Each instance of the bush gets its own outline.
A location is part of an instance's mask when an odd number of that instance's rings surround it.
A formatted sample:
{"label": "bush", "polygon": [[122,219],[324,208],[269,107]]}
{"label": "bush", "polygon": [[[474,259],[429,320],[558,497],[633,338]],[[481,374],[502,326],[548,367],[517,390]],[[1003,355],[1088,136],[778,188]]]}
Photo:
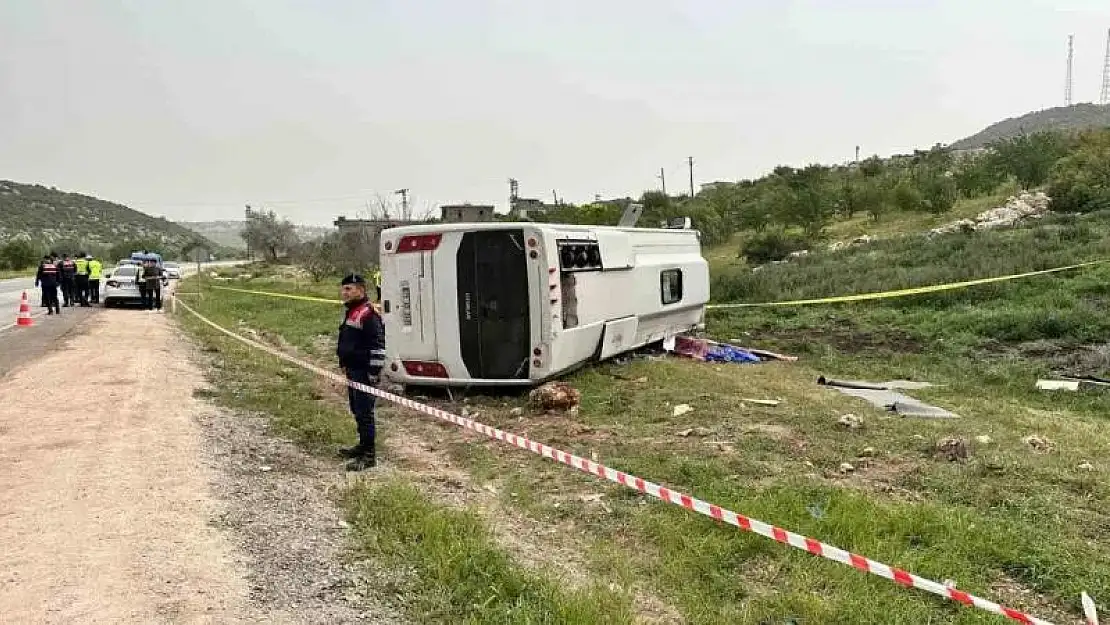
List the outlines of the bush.
{"label": "bush", "polygon": [[39,259],[40,255],[40,250],[33,244],[29,241],[24,239],[9,241],[0,248],[0,268],[15,270],[23,270],[33,267]]}
{"label": "bush", "polygon": [[741,255],[747,258],[750,263],[763,264],[773,261],[782,260],[793,252],[808,248],[808,240],[803,236],[786,232],[782,230],[773,230],[753,235],[745,240],[741,248]]}
{"label": "bush", "polygon": [[1078,150],[1071,155],[1060,160],[1053,168],[1049,182],[1049,194],[1052,199],[1052,210],[1059,212],[1080,212],[1084,213],[1110,209],[1110,130],[1083,134]]}
{"label": "bush", "polygon": [[893,195],[894,203],[899,210],[907,212],[922,210],[925,206],[925,198],[919,189],[909,180],[903,180],[895,186]]}

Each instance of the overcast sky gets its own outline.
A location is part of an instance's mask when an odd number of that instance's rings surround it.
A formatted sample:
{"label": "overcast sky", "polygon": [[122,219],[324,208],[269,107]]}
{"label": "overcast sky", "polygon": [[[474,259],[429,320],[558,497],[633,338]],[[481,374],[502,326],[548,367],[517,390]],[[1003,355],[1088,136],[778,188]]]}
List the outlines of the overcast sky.
{"label": "overcast sky", "polygon": [[696,182],[759,176],[776,165],[849,160],[858,143],[865,155],[894,153],[956,140],[1000,119],[1063,104],[1067,34],[1076,34],[1075,100],[1097,102],[1110,8],[1108,0],[764,0],[195,0],[172,2],[137,0],[3,0],[0,4],[0,177],[93,194],[173,219],[239,218],[245,203],[268,206],[300,223],[327,223],[406,186],[419,207],[466,201],[506,206],[509,176],[520,180],[522,195],[550,199],[553,188],[569,202],[630,195],[658,186],[661,166],[671,191],[687,188],[686,156],[694,156]]}

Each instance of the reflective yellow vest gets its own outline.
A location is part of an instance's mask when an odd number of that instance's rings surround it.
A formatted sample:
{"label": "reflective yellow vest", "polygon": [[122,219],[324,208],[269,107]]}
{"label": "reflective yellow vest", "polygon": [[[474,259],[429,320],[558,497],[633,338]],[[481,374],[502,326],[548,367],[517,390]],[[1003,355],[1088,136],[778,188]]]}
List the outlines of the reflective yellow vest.
{"label": "reflective yellow vest", "polygon": [[372,275],[372,278],[376,287],[381,287],[381,274],[380,269],[375,269]]}
{"label": "reflective yellow vest", "polygon": [[89,265],[88,260],[82,258],[75,260],[76,274],[78,275],[87,276],[89,272]]}
{"label": "reflective yellow vest", "polygon": [[102,277],[102,263],[98,260],[94,259],[89,261],[89,275],[91,280],[100,280]]}

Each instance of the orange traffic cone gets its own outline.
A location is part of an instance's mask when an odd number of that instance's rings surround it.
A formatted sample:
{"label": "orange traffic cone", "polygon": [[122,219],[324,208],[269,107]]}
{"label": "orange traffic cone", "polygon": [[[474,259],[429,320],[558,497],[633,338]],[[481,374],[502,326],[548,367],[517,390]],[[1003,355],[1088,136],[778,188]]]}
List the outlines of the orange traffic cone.
{"label": "orange traffic cone", "polygon": [[19,310],[19,315],[17,321],[17,325],[21,327],[29,327],[33,325],[27,293],[24,290]]}

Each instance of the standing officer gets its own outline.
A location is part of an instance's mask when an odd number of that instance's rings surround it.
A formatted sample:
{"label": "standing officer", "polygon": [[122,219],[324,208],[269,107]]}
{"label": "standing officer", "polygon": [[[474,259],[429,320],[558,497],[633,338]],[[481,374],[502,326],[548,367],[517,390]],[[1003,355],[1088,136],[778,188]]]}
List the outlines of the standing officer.
{"label": "standing officer", "polygon": [[89,271],[89,293],[92,304],[99,304],[100,300],[100,283],[102,276],[103,269],[101,261],[95,258],[91,255],[87,256]]}
{"label": "standing officer", "polygon": [[381,302],[382,294],[381,288],[382,280],[380,266],[374,269],[372,276],[376,290],[376,301]]}
{"label": "standing officer", "polygon": [[[385,330],[381,317],[368,299],[366,281],[361,275],[351,274],[341,280],[341,297],[346,309],[339,331],[337,354],[339,362],[349,381],[369,385],[376,385],[381,370],[385,363]],[[350,471],[360,471],[375,466],[375,399],[373,395],[348,386],[349,405],[356,422],[359,440],[355,447],[340,450],[340,454],[351,459],[346,468]]]}
{"label": "standing officer", "polygon": [[148,311],[161,310],[162,306],[161,295],[161,287],[164,281],[164,271],[153,259],[146,259],[138,271],[137,279],[139,284],[144,306]]}
{"label": "standing officer", "polygon": [[64,307],[70,307],[74,302],[74,293],[76,286],[76,265],[68,254],[63,254],[63,258],[60,264],[61,286],[64,303]]}
{"label": "standing officer", "polygon": [[47,315],[60,314],[60,309],[58,299],[59,268],[49,254],[45,255],[39,267],[36,275],[35,284],[37,287],[41,287],[43,300],[48,310]]}
{"label": "standing officer", "polygon": [[75,266],[75,301],[83,307],[89,307],[89,271],[88,258],[86,252],[80,252],[74,262]]}

